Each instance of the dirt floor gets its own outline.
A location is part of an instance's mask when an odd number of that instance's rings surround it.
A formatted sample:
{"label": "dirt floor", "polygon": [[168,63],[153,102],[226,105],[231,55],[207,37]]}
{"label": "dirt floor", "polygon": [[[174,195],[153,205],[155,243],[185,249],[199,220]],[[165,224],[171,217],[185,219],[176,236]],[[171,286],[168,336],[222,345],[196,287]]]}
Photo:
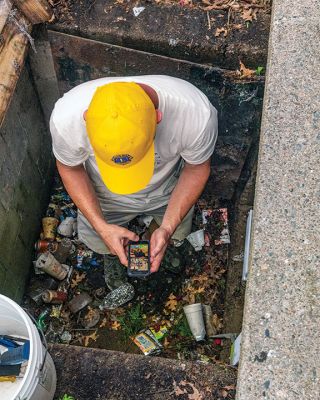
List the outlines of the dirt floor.
{"label": "dirt floor", "polygon": [[[233,399],[235,394],[236,372],[235,368],[216,364],[207,365],[191,362],[182,362],[156,357],[147,357],[104,350],[54,344],[50,346],[49,351],[53,357],[57,371],[57,390],[55,396],[55,400],[100,400],[104,399],[111,400],[167,400],[171,399],[188,400],[228,400]],[[73,397],[65,398],[67,393]]]}
{"label": "dirt floor", "polygon": [[[140,353],[140,350],[132,340],[136,334],[150,328],[162,344],[161,357],[176,358],[183,360],[196,360],[207,363],[219,361],[223,346],[230,347],[230,341],[212,337],[197,343],[193,338],[183,311],[184,305],[200,302],[211,306],[212,312],[207,322],[210,336],[221,333],[223,325],[224,303],[228,255],[228,244],[221,244],[221,239],[225,242],[229,241],[227,226],[227,210],[211,212],[214,206],[203,198],[197,202],[193,225],[193,231],[205,228],[205,245],[201,251],[195,251],[189,242],[185,242],[179,250],[185,267],[172,272],[164,268],[144,280],[129,278],[136,291],[134,299],[128,304],[115,310],[103,310],[99,309],[107,292],[103,274],[103,257],[91,251],[78,241],[76,235],[72,235],[73,248],[65,263],[72,267],[72,271],[67,278],[60,282],[46,274],[33,274],[24,303],[38,321],[38,325],[43,329],[49,342],[64,343],[128,352]],[[76,209],[57,177],[46,216],[55,217],[62,221],[67,217],[76,217]],[[54,305],[42,302],[41,293],[48,288],[67,293],[67,299],[61,304]],[[90,296],[85,307],[74,313],[70,312],[70,301],[81,292]],[[140,234],[147,229],[135,219],[129,228]],[[64,237],[58,233],[49,250],[55,255],[53,247]],[[203,219],[203,210],[210,210],[206,225]],[[155,228],[152,222],[146,234]],[[43,253],[36,252],[35,259]],[[220,235],[224,228],[224,236]]]}
{"label": "dirt floor", "polygon": [[[197,9],[207,13],[212,11],[217,16],[222,13],[226,12],[228,16],[227,24],[215,30],[215,36],[226,36],[234,30],[242,29],[242,24],[246,25],[258,19],[262,13],[271,13],[271,8],[272,0],[153,0],[142,0],[138,2],[130,0],[114,0],[114,5],[122,5],[124,14],[128,13],[134,7],[143,7],[152,4],[156,4],[169,7],[175,6],[179,6],[184,9],[190,10]],[[62,21],[70,19],[69,10],[75,3],[75,0],[49,0],[50,4],[53,6],[56,20]],[[96,0],[82,0],[81,3],[87,4],[86,13],[88,15]],[[215,22],[215,18],[208,15],[208,23],[210,28],[211,23],[210,18]],[[144,11],[141,9],[136,11],[135,17]],[[111,11],[112,5],[108,5],[108,9],[105,9],[105,12]]]}

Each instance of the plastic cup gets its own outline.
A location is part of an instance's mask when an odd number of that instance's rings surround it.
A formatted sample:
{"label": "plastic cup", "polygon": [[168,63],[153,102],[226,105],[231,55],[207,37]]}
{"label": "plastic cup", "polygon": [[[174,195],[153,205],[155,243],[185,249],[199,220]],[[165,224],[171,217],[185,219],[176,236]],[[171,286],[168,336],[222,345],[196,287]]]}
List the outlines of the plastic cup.
{"label": "plastic cup", "polygon": [[201,230],[199,230],[189,234],[187,237],[187,239],[194,248],[196,251],[200,251],[204,245],[205,244],[204,231],[202,228]]}
{"label": "plastic cup", "polygon": [[53,240],[55,239],[56,235],[56,230],[58,223],[59,225],[59,220],[53,217],[46,217],[42,218],[43,233],[44,239]]}
{"label": "plastic cup", "polygon": [[57,229],[58,233],[63,236],[68,237],[72,237],[74,232],[74,228],[75,218],[71,217],[67,217],[61,222]]}
{"label": "plastic cup", "polygon": [[202,310],[202,305],[201,303],[198,303],[189,305],[183,307],[190,329],[196,341],[200,341],[204,339],[206,334]]}

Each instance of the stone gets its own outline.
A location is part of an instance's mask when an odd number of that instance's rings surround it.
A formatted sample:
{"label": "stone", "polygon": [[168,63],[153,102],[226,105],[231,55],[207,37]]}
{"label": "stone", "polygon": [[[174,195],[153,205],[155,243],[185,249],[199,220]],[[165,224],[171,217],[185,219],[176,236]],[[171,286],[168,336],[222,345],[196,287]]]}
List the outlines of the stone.
{"label": "stone", "polygon": [[254,213],[252,251],[246,293],[243,327],[243,337],[236,400],[276,399],[281,400],[319,399],[320,367],[317,351],[320,346],[319,324],[320,316],[320,254],[319,239],[320,169],[319,165],[320,143],[320,68],[319,27],[320,13],[318,1],[310,0],[301,1],[274,0],[270,42],[267,81],[263,112],[259,160]]}

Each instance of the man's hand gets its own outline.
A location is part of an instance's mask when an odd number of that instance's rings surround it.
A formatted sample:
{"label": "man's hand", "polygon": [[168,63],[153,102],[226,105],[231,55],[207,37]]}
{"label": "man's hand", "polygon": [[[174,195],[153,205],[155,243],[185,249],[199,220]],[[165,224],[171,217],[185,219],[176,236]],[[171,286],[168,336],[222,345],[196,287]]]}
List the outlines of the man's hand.
{"label": "man's hand", "polygon": [[128,266],[128,262],[125,248],[130,240],[135,241],[139,241],[139,236],[133,232],[123,227],[111,224],[106,224],[101,228],[99,228],[99,234],[106,245],[109,249],[112,254],[117,255],[120,261],[123,265]]}
{"label": "man's hand", "polygon": [[164,228],[160,226],[159,228],[154,231],[151,237],[150,244],[151,255],[150,259],[151,263],[151,273],[156,272],[157,272],[160,266],[160,264],[164,255],[170,239],[170,233]]}

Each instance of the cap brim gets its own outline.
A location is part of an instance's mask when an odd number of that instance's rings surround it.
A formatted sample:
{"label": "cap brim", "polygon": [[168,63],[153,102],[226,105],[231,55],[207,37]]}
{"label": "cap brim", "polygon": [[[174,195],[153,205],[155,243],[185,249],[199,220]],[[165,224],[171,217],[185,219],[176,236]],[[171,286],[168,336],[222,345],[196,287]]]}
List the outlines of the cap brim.
{"label": "cap brim", "polygon": [[154,168],[154,143],[152,143],[149,149],[143,158],[138,163],[122,168],[118,166],[113,167],[107,164],[99,158],[97,154],[95,153],[96,162],[103,181],[109,190],[114,193],[123,195],[136,193],[144,189],[148,184],[153,176]]}

